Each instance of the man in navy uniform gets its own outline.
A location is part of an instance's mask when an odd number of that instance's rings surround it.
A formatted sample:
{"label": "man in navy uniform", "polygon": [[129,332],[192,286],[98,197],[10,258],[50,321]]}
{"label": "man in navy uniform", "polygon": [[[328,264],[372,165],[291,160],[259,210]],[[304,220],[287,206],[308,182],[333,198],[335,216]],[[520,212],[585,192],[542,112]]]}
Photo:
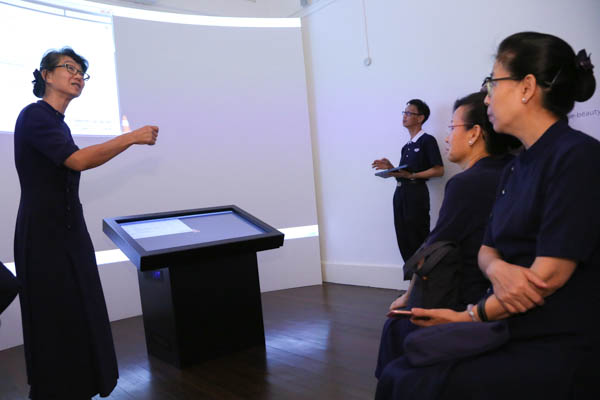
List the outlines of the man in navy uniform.
{"label": "man in navy uniform", "polygon": [[[394,221],[398,246],[404,261],[408,260],[416,251],[428,236],[430,229],[430,204],[429,193],[426,181],[430,178],[442,176],[444,172],[444,167],[436,139],[423,131],[422,126],[427,120],[430,114],[430,110],[426,103],[418,99],[413,99],[408,102],[403,113],[403,125],[409,132],[410,140],[403,146],[399,165],[407,165],[404,169],[388,174],[396,178],[397,184],[393,199]],[[372,167],[379,170],[394,168],[393,164],[386,158],[373,161]]]}

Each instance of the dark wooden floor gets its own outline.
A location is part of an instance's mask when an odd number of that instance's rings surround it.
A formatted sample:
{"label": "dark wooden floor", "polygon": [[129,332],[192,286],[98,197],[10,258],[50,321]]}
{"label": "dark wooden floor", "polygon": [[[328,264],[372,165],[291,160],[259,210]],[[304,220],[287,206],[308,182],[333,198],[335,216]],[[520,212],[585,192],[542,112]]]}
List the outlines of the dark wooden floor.
{"label": "dark wooden floor", "polygon": [[[266,340],[266,348],[255,348],[183,370],[178,369],[147,355],[142,320],[140,316],[112,323],[120,373],[118,385],[109,398],[113,400],[280,399],[288,400],[301,399],[373,399],[376,381],[373,375],[380,333],[387,308],[396,295],[397,291],[333,284],[269,292],[262,295]],[[28,393],[22,346],[0,352],[0,400],[25,399]]]}

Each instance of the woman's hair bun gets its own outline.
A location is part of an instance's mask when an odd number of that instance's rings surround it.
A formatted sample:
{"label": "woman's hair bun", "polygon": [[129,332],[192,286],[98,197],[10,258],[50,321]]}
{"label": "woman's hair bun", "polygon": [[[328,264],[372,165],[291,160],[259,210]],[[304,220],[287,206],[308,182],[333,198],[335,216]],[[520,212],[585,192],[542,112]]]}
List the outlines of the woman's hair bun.
{"label": "woman's hair bun", "polygon": [[39,98],[43,98],[45,91],[45,82],[40,71],[37,68],[33,73],[35,79],[31,82],[34,84],[33,91],[34,95]]}
{"label": "woman's hair bun", "polygon": [[588,55],[584,48],[577,53],[575,60],[577,75],[574,91],[574,99],[579,102],[585,101],[592,97],[595,91],[596,85],[595,79],[593,73],[594,66],[591,61],[590,54]]}

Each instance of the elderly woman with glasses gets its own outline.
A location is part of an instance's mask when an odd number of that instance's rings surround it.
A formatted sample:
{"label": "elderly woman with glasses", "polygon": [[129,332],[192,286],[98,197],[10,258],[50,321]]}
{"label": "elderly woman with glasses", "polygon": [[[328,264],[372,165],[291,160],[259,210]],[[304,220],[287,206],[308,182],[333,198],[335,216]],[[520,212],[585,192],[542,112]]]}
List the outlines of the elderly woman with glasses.
{"label": "elderly woman with glasses", "polygon": [[[447,145],[447,159],[451,162],[458,164],[463,170],[448,181],[445,188],[445,194],[436,225],[425,241],[425,246],[441,241],[451,241],[458,244],[462,261],[462,265],[459,292],[459,307],[465,308],[467,304],[475,302],[484,295],[490,284],[478,268],[477,256],[495,197],[502,170],[513,157],[508,151],[521,146],[518,141],[510,136],[496,133],[488,119],[487,108],[484,103],[485,93],[478,92],[457,100],[454,105],[454,112],[446,141]],[[384,325],[381,341],[377,367],[375,375],[379,377],[387,364],[402,355],[404,337],[419,327],[406,319],[389,318]],[[390,310],[406,307],[412,288],[412,282],[409,290],[391,304]],[[457,307],[454,303],[446,307]]]}
{"label": "elderly woman with glasses", "polygon": [[[411,321],[439,334],[438,345],[466,321],[478,330],[488,321],[503,320],[509,335],[502,341],[488,342],[494,346],[469,349],[467,357],[458,356],[418,367],[408,361],[412,357],[402,357],[387,365],[379,382],[376,398],[381,399],[448,399],[459,398],[482,399],[600,399],[598,359],[600,354],[597,315],[600,304],[597,287],[600,277],[600,214],[596,211],[600,200],[600,141],[570,127],[567,118],[576,101],[587,101],[596,89],[591,60],[584,50],[576,54],[568,43],[555,36],[533,32],[522,32],[510,36],[501,42],[491,76],[484,81],[487,91],[488,114],[496,130],[509,133],[520,140],[525,149],[504,171],[479,256],[480,268],[493,284],[493,294],[462,311],[413,309]],[[416,382],[427,383],[415,390]],[[416,338],[425,328],[410,335]]]}
{"label": "elderly woman with glasses", "polygon": [[80,172],[103,164],[134,144],[155,144],[159,127],[147,126],[102,143],[80,149],[75,145],[68,126],[64,123],[64,114],[69,103],[80,95],[90,75],[86,73],[88,62],[69,48],[47,52],[41,60],[40,70],[35,71],[34,94],[43,99],[25,107],[17,118],[14,138],[16,167],[21,187],[21,195],[17,217],[14,247],[16,271],[22,285],[20,297],[27,373],[31,399],[89,399],[97,394],[107,397],[116,385],[118,372],[110,325],[92,244],[84,219],[82,207],[78,195]]}

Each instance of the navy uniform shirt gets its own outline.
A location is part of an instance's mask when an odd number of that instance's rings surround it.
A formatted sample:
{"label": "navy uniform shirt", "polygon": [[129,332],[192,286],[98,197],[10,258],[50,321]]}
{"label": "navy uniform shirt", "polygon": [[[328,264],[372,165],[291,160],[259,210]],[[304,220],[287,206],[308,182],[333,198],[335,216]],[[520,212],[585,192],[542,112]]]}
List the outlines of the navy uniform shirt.
{"label": "navy uniform shirt", "polygon": [[443,162],[440,153],[436,139],[423,131],[420,131],[417,135],[406,143],[401,150],[401,157],[399,165],[407,165],[406,170],[412,173],[420,172],[431,168],[435,166],[443,166]]}
{"label": "navy uniform shirt", "polygon": [[597,140],[570,127],[566,121],[558,121],[552,126],[528,149],[520,154],[504,171],[498,190],[497,198],[484,240],[485,245],[495,248],[506,262],[530,268],[536,257],[553,257],[569,259],[578,262],[575,271],[564,286],[545,299],[545,304],[522,314],[508,318],[512,336],[531,336],[558,333],[595,332],[592,324],[596,321],[600,297],[598,286],[600,278],[600,144]]}
{"label": "navy uniform shirt", "polygon": [[461,281],[461,300],[464,304],[475,303],[483,296],[490,284],[478,267],[477,258],[478,254],[496,195],[497,188],[504,168],[514,157],[509,155],[495,157],[491,156],[480,159],[468,169],[453,176],[446,184],[444,197],[436,225],[426,240],[426,245],[439,241],[453,241],[459,244],[463,262],[463,275]]}

